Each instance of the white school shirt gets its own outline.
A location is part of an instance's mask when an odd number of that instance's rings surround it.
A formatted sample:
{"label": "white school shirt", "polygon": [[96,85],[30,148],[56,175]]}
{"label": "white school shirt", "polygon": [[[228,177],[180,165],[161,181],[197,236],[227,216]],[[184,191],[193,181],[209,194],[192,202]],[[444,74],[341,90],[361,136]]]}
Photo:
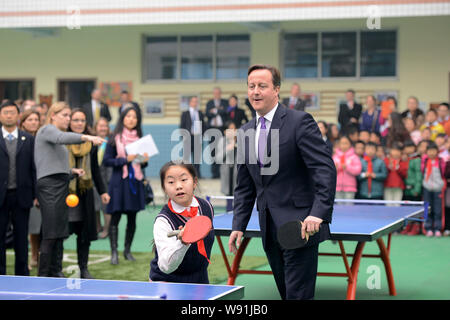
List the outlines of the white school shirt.
{"label": "white school shirt", "polygon": [[[274,115],[279,105],[277,102],[277,105],[268,113],[264,116],[265,120],[267,136],[269,132]],[[260,119],[261,117],[257,112],[257,123],[255,137],[255,149],[257,159],[258,157],[258,148],[259,136],[261,127],[261,123]]]}
{"label": "white school shirt", "polygon": [[[154,240],[158,254],[158,266],[161,271],[167,274],[174,272],[182,262],[186,253],[190,246],[190,244],[185,245],[176,237],[168,237],[166,233],[173,231],[173,230],[167,219],[160,217],[155,220],[153,231]],[[180,213],[189,208],[180,206],[170,199],[173,210],[177,213]],[[199,203],[194,196],[190,207],[198,207]]]}

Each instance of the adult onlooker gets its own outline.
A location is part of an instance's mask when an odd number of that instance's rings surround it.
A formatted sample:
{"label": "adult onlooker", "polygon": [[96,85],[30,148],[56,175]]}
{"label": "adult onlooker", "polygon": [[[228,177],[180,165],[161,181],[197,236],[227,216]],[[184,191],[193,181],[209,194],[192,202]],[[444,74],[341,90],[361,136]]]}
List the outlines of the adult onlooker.
{"label": "adult onlooker", "polygon": [[36,175],[34,163],[34,140],[33,136],[23,131],[18,129],[17,125],[19,118],[19,108],[11,101],[6,101],[0,105],[0,121],[2,125],[0,139],[0,275],[6,275],[6,233],[10,217],[12,222],[13,228],[15,259],[15,275],[29,276],[28,263],[28,231],[29,215],[30,209],[36,201],[35,193]]}
{"label": "adult onlooker", "polygon": [[192,96],[189,100],[189,109],[181,114],[180,129],[184,129],[189,131],[191,136],[190,143],[190,149],[185,146],[184,149],[184,154],[189,150],[191,157],[191,162],[194,166],[197,171],[197,174],[200,179],[201,176],[200,171],[201,151],[202,141],[202,137],[205,125],[203,113],[198,109],[198,99],[196,96]]}
{"label": "adult onlooker", "polygon": [[87,117],[87,124],[92,128],[94,123],[98,121],[100,117],[104,117],[109,121],[111,121],[111,117],[110,113],[109,108],[106,104],[101,101],[102,94],[100,89],[94,89],[91,94],[91,101],[84,104],[82,107]]}
{"label": "adult onlooker", "polygon": [[[217,129],[223,132],[225,123],[227,120],[227,108],[229,104],[227,100],[222,98],[222,92],[220,87],[215,87],[213,90],[213,99],[209,100],[206,105],[206,112],[207,122],[209,127]],[[212,177],[215,179],[220,177],[220,165],[213,160],[211,168]],[[212,156],[215,157],[214,153]]]}
{"label": "adult onlooker", "polygon": [[413,118],[414,121],[416,121],[418,116],[423,115],[424,115],[424,113],[419,107],[419,102],[418,98],[412,96],[407,99],[407,110],[401,113],[402,118],[409,117]]}
{"label": "adult onlooker", "polygon": [[237,96],[233,94],[233,95],[230,96],[229,101],[229,105],[227,109],[227,118],[234,123],[238,130],[241,126],[249,121],[243,109],[239,108],[238,104],[238,100]]}
{"label": "adult onlooker", "polygon": [[[141,110],[139,104],[136,102],[131,100],[129,92],[127,90],[123,90],[120,95],[120,101],[121,105],[118,110],[119,114],[120,115],[122,111],[129,107],[130,105],[134,107],[135,107],[136,111],[137,112],[139,117],[141,117]],[[95,122],[95,123],[98,122],[99,119],[98,118]]]}
{"label": "adult onlooker", "polygon": [[320,120],[316,122],[318,126],[322,136],[322,138],[325,142],[329,150],[331,157],[333,154],[333,144],[329,137],[330,135],[328,124],[324,121]]}
{"label": "adult onlooker", "polygon": [[291,87],[290,96],[282,100],[283,105],[291,109],[305,111],[306,101],[300,98],[301,90],[300,86],[298,83],[294,83]]}
{"label": "adult onlooker", "polygon": [[362,110],[362,106],[355,102],[355,91],[351,89],[348,89],[345,95],[346,97],[346,103],[340,104],[339,109],[338,121],[340,125],[341,134],[347,134],[349,127],[355,127],[359,128],[359,121],[361,116]]}
{"label": "adult onlooker", "polygon": [[368,131],[369,133],[374,132],[380,132],[380,116],[381,112],[378,108],[376,99],[374,95],[369,95],[366,99],[366,103],[367,107],[366,111],[363,112],[360,126],[360,130]]}
{"label": "adult onlooker", "polygon": [[[107,119],[101,117],[97,122],[94,127],[95,134],[105,139],[105,142],[98,146],[98,151],[97,155],[98,163],[100,171],[100,175],[102,178],[105,186],[108,186],[112,175],[113,168],[103,165],[103,159],[108,141],[108,138],[110,134],[110,130],[109,125]],[[107,207],[101,200],[100,195],[94,185],[94,192],[95,208],[97,220],[97,228],[99,231],[103,229],[98,237],[102,239],[106,238],[109,234],[109,227],[111,218],[111,214],[107,214]],[[100,216],[100,211],[104,212],[103,213],[104,223],[103,228],[101,227]]]}
{"label": "adult onlooker", "polygon": [[415,121],[411,118],[403,118],[403,122],[405,127],[409,133],[412,141],[415,145],[419,145],[418,144],[422,139],[420,130],[417,129]]}
{"label": "adult onlooker", "polygon": [[[79,201],[78,206],[69,208],[69,232],[77,234],[77,258],[80,271],[80,278],[93,279],[92,275],[88,272],[88,262],[90,245],[92,241],[97,240],[97,229],[94,200],[94,185],[99,192],[103,203],[107,204],[110,198],[106,188],[100,175],[100,171],[97,156],[98,148],[88,141],[81,144],[68,145],[69,155],[69,166],[82,169],[86,173],[82,176],[71,180],[69,184],[69,193],[78,195]],[[68,131],[80,134],[88,134],[90,131],[86,124],[86,115],[82,109],[76,108],[72,110],[70,123]]]}
{"label": "adult onlooker", "polygon": [[68,208],[65,201],[69,192],[68,187],[71,177],[84,175],[84,170],[75,168],[69,168],[69,158],[66,144],[80,144],[85,141],[89,141],[96,145],[101,144],[104,140],[98,137],[70,132],[65,132],[69,126],[71,110],[70,106],[64,102],[55,102],[49,110],[45,126],[41,127],[36,135],[35,148],[35,160],[37,181],[36,189],[42,216],[42,237],[40,249],[38,276],[44,276],[65,277],[62,272],[63,242],[65,238],[69,236],[68,223]]}
{"label": "adult onlooker", "polygon": [[389,125],[388,132],[385,142],[387,148],[391,148],[396,141],[403,143],[408,140],[410,140],[410,134],[406,129],[403,123],[402,118],[400,114],[396,112],[393,112],[389,115],[388,120]]}
{"label": "adult onlooker", "polygon": [[[31,254],[30,267],[37,267],[39,254],[40,242],[40,236],[42,219],[40,210],[38,206],[34,205],[30,210],[28,231],[30,236],[30,244]],[[35,109],[30,109],[20,114],[20,129],[34,136],[35,136],[41,124],[40,117],[40,113]]]}

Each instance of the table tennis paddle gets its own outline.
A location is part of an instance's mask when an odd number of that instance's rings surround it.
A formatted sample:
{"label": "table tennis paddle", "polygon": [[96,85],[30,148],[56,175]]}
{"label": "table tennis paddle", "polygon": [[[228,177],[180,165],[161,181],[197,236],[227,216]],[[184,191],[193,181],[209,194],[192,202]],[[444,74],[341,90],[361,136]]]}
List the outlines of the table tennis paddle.
{"label": "table tennis paddle", "polygon": [[301,232],[302,226],[304,222],[297,220],[295,221],[291,221],[284,224],[278,229],[277,235],[278,241],[284,249],[295,249],[303,247],[306,245],[309,239],[309,235],[307,232],[304,239],[302,239]]}
{"label": "table tennis paddle", "polygon": [[[194,243],[205,238],[212,229],[212,224],[211,219],[206,216],[195,216],[186,222],[184,227],[184,231],[181,240],[185,243]],[[180,230],[175,230],[167,233],[168,237],[176,236],[182,231]]]}

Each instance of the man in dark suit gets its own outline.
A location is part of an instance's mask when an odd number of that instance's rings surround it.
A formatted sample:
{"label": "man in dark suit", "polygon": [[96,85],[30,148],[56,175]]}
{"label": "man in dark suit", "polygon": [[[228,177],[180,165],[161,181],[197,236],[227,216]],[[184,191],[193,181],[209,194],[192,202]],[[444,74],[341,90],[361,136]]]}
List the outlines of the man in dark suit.
{"label": "man in dark suit", "polygon": [[202,112],[198,108],[198,96],[192,96],[189,100],[189,109],[181,114],[180,129],[184,129],[190,132],[190,149],[185,145],[184,148],[184,155],[186,155],[186,150],[190,150],[191,158],[191,162],[194,166],[197,171],[198,176],[200,179],[200,166],[202,150],[203,133],[205,129],[204,116]]}
{"label": "man in dark suit", "polygon": [[17,123],[19,119],[19,108],[11,101],[6,101],[0,107],[0,121],[2,125],[0,139],[0,275],[6,275],[6,253],[5,238],[8,225],[10,218],[13,226],[15,258],[15,275],[29,276],[28,263],[28,231],[29,215],[30,209],[36,201],[35,193],[36,175],[34,161],[34,138],[30,134],[17,129]]}
{"label": "man in dark suit", "polygon": [[290,97],[283,99],[282,103],[289,108],[292,109],[303,111],[305,110],[306,102],[306,101],[301,99],[300,96],[301,91],[300,86],[298,83],[294,83],[291,88],[291,92]]}
{"label": "man in dark suit", "polygon": [[[220,87],[215,87],[213,90],[213,99],[209,100],[206,105],[206,115],[209,128],[215,128],[219,130],[223,133],[225,129],[225,124],[227,116],[227,112],[228,102],[226,99],[222,99],[222,92]],[[216,164],[214,161],[211,166],[211,171],[213,179],[220,178],[220,164]],[[215,153],[211,155],[214,157]],[[211,138],[211,144],[213,141]]]}
{"label": "man in dark suit", "polygon": [[97,122],[100,117],[106,118],[109,121],[111,121],[111,117],[110,113],[109,108],[105,103],[101,102],[101,91],[98,89],[94,89],[91,94],[91,101],[86,103],[81,107],[85,111],[87,120],[87,124],[92,128],[95,123]]}
{"label": "man in dark suit", "polygon": [[[310,114],[290,109],[278,103],[278,96],[280,88],[280,73],[275,67],[254,64],[248,71],[248,97],[258,116],[242,127],[238,135],[237,184],[234,191],[234,214],[231,234],[229,240],[229,250],[235,253],[242,240],[256,199],[264,249],[275,278],[276,284],[282,299],[313,299],[317,274],[318,248],[320,242],[330,238],[329,225],[331,221],[336,182],[336,170],[334,164],[316,123]],[[303,220],[302,236],[310,235],[307,245],[303,248],[287,250],[281,247],[277,239],[277,229],[288,221]]]}
{"label": "man in dark suit", "polygon": [[124,109],[131,106],[135,107],[137,114],[138,118],[141,118],[142,120],[141,110],[139,105],[137,102],[131,101],[129,92],[125,90],[124,90],[121,92],[120,99],[121,106],[119,108],[119,117]]}
{"label": "man in dark suit", "polygon": [[340,104],[338,117],[338,121],[340,125],[340,130],[342,134],[346,134],[350,127],[356,127],[359,131],[359,120],[361,116],[362,112],[362,105],[355,102],[355,90],[349,89],[346,93],[346,103]]}

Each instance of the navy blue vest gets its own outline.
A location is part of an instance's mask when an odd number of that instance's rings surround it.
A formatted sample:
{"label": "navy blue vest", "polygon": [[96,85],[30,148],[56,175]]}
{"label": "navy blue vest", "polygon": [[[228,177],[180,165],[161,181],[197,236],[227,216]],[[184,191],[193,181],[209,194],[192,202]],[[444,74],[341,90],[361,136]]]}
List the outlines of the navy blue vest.
{"label": "navy blue vest", "polygon": [[[187,251],[182,262],[174,272],[167,274],[161,271],[158,266],[158,253],[155,248],[155,256],[150,265],[150,274],[149,276],[152,281],[179,282],[180,283],[198,283],[207,284],[209,283],[207,270],[209,264],[205,257],[200,254],[196,243],[193,243]],[[160,218],[161,217],[167,219],[173,230],[178,230],[179,226],[184,226],[187,220],[187,219],[170,211],[168,205],[165,205],[156,218]],[[213,221],[214,214],[211,204],[207,201],[196,197],[199,203],[199,214],[207,216]],[[203,239],[207,256],[209,259],[214,240],[214,230],[210,230],[212,231]]]}

